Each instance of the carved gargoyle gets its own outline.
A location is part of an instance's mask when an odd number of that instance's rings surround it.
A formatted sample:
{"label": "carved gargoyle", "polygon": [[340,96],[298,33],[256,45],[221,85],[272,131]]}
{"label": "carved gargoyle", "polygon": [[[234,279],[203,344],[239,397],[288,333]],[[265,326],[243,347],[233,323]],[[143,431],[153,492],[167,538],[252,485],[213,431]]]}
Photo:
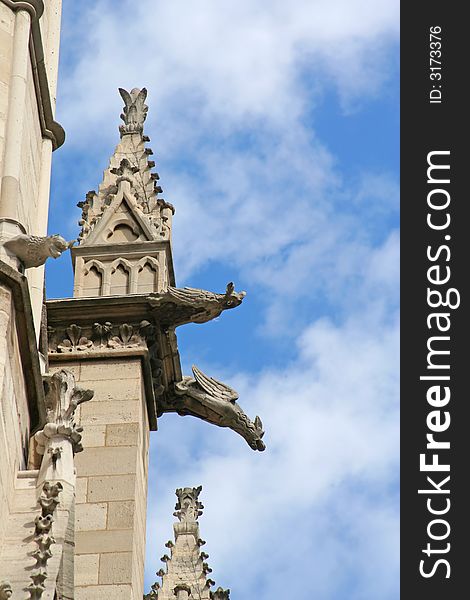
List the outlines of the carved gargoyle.
{"label": "carved gargoyle", "polygon": [[74,241],[67,242],[63,237],[57,234],[43,237],[31,235],[21,234],[8,240],[3,244],[5,248],[19,259],[25,268],[37,267],[43,265],[48,257],[58,258],[62,253],[73,245]]}
{"label": "carved gargoyle", "polygon": [[119,88],[119,92],[125,104],[122,115],[120,115],[125,124],[120,126],[121,135],[128,133],[141,133],[143,130],[143,125],[147,115],[148,109],[147,105],[145,105],[145,100],[147,96],[147,91],[145,87],[141,89],[137,88],[132,89],[130,93],[122,88]]}
{"label": "carved gargoyle", "polygon": [[237,403],[238,393],[227,385],[206,375],[194,365],[192,369],[194,377],[183,377],[182,381],[174,384],[174,394],[170,401],[165,403],[160,412],[176,412],[180,415],[192,415],[221,427],[227,427],[233,430],[244,438],[252,449],[262,451],[266,448],[262,438],[264,434],[261,420],[257,415],[253,423]]}
{"label": "carved gargoyle", "polygon": [[169,287],[163,292],[150,294],[147,298],[149,303],[155,310],[160,324],[164,327],[176,327],[188,323],[205,323],[217,317],[225,310],[232,309],[240,305],[246,295],[245,291],[235,292],[233,283],[229,281],[224,295],[200,289],[187,287],[183,288]]}

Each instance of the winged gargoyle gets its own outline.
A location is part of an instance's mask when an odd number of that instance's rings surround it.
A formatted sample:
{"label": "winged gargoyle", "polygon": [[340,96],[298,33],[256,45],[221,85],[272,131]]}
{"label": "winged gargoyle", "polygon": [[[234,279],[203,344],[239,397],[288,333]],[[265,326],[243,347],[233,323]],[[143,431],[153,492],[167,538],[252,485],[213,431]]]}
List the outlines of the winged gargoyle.
{"label": "winged gargoyle", "polygon": [[193,364],[192,369],[194,378],[185,376],[181,381],[174,384],[174,395],[169,404],[164,407],[163,412],[176,412],[181,415],[192,415],[221,427],[227,427],[233,430],[244,438],[252,449],[262,451],[266,448],[262,438],[264,434],[261,420],[257,415],[253,423],[237,403],[238,393],[227,385],[205,374]]}
{"label": "winged gargoyle", "polygon": [[219,316],[223,311],[235,308],[240,305],[246,295],[245,291],[239,292],[235,291],[233,282],[228,282],[224,295],[200,289],[187,287],[183,288],[169,287],[163,292],[150,294],[147,298],[149,303],[155,311],[159,323],[166,328],[179,326],[188,323],[205,323]]}

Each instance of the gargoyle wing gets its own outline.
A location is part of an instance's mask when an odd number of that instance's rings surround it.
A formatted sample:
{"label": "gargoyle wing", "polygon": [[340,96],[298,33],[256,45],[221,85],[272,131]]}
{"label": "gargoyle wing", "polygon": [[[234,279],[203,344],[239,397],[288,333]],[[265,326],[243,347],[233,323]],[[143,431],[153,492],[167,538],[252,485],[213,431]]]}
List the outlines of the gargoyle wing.
{"label": "gargoyle wing", "polygon": [[168,289],[168,294],[172,296],[176,299],[182,303],[187,304],[200,303],[206,300],[215,299],[216,295],[211,292],[204,290],[189,287],[181,288],[177,288],[169,286]]}
{"label": "gargoyle wing", "polygon": [[214,397],[220,400],[224,400],[228,402],[235,402],[239,397],[238,393],[227,385],[213,378],[206,375],[193,364],[192,371],[195,379],[198,384],[209,396]]}

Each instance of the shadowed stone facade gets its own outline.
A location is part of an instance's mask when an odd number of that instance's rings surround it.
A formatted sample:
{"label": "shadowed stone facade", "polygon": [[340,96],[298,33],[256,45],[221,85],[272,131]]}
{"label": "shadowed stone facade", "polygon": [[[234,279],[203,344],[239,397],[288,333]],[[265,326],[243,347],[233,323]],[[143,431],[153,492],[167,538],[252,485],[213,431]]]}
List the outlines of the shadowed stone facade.
{"label": "shadowed stone facade", "polygon": [[[157,430],[157,421],[168,412],[197,417],[240,434],[253,450],[265,450],[261,418],[250,419],[237,402],[237,392],[193,366],[193,377],[182,374],[175,329],[189,323],[205,323],[242,304],[245,292],[237,292],[231,282],[222,293],[176,286],[171,245],[173,206],[164,200],[144,128],[147,93],[146,89],[119,90],[124,103],[118,143],[97,190],[89,191],[79,205],[82,211],[76,245],[57,234],[47,237],[51,153],[64,142],[64,131],[54,119],[61,0],[0,0],[0,543],[0,598],[55,600],[141,600],[143,596],[149,433]],[[228,600],[228,592],[221,589],[211,592],[198,532],[199,488],[183,488],[178,495],[175,541],[159,598]],[[75,279],[74,297],[43,302],[44,263],[70,248]],[[189,559],[195,570],[193,579],[178,575]]]}

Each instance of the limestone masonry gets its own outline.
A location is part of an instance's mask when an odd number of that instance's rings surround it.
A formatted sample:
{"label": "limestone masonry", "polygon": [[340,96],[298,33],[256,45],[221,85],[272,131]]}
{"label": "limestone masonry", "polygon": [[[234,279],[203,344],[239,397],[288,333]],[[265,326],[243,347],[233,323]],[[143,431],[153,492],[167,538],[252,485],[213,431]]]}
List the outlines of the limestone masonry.
{"label": "limestone masonry", "polygon": [[[156,583],[146,595],[143,587],[149,443],[149,432],[157,430],[157,420],[169,411],[196,417],[239,434],[253,450],[265,450],[261,418],[250,419],[237,402],[237,392],[193,366],[191,377],[182,374],[175,330],[181,324],[206,322],[242,304],[245,294],[229,283],[222,293],[176,286],[172,255],[172,220],[175,208],[164,200],[145,131],[147,89],[119,90],[124,104],[119,130],[120,138],[97,190],[89,191],[79,205],[82,210],[78,239],[70,242],[58,234],[47,236],[51,155],[65,140],[64,130],[54,119],[62,0],[0,0],[0,598],[55,600],[171,600],[229,600],[229,590],[212,590],[197,522],[202,506],[198,499],[201,488],[178,488],[174,542],[168,542],[161,587]],[[44,262],[70,249],[74,273],[74,298],[44,301]]]}

